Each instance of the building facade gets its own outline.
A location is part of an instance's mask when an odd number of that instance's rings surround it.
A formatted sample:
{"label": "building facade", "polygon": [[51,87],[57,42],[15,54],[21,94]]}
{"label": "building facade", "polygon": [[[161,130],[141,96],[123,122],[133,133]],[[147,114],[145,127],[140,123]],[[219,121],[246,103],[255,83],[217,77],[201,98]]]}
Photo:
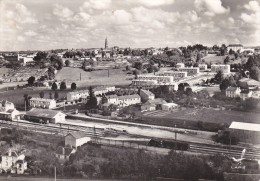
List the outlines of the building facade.
{"label": "building facade", "polygon": [[183,72],[187,72],[187,74],[188,76],[195,75],[199,73],[200,73],[200,71],[198,67],[185,67],[181,68],[178,68],[178,70]]}
{"label": "building facade", "polygon": [[65,136],[65,146],[71,146],[73,148],[77,149],[77,147],[81,146],[86,143],[90,141],[92,139],[84,133],[82,132],[73,132],[69,133],[69,134]]}
{"label": "building facade", "polygon": [[212,65],[211,66],[211,72],[213,72],[217,73],[218,71],[222,71],[224,73],[230,73],[230,65],[218,64],[214,64]]}
{"label": "building facade", "polygon": [[173,82],[173,77],[171,76],[160,76],[152,75],[140,74],[142,75],[138,75],[137,78],[141,80],[155,80],[159,83],[168,83]]}
{"label": "building facade", "polygon": [[240,95],[241,89],[238,87],[228,87],[226,90],[226,96],[232,98],[239,97]]}
{"label": "building facade", "polygon": [[179,71],[166,71],[161,74],[157,74],[159,75],[164,76],[172,76],[174,80],[179,79],[181,79],[187,77],[187,72]]}
{"label": "building facade", "polygon": [[142,100],[142,101],[146,101],[155,99],[155,95],[151,92],[149,90],[145,90],[141,89],[140,92],[140,96]]}
{"label": "building facade", "polygon": [[37,108],[50,109],[56,108],[56,101],[53,99],[37,98],[31,98],[29,101],[31,107]]}

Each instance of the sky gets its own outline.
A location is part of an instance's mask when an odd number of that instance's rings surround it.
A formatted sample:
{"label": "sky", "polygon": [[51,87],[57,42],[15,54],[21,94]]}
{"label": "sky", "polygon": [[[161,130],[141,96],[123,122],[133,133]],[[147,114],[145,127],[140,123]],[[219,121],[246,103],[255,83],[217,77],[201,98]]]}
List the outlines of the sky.
{"label": "sky", "polygon": [[107,37],[109,46],[129,47],[134,48],[159,47],[174,47],[185,46],[200,43],[208,46],[226,44],[242,43],[245,46],[255,46],[260,45],[260,0],[0,0],[0,51],[33,50],[46,50],[62,48],[99,48],[104,47],[105,38]]}

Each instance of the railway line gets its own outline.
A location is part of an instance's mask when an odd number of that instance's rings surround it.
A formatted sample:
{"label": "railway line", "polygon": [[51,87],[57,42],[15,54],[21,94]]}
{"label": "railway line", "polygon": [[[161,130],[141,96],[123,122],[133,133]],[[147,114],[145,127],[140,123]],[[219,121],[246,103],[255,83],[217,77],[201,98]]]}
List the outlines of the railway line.
{"label": "railway line", "polygon": [[[5,127],[11,126],[12,127],[19,127],[19,128],[32,131],[45,133],[59,135],[63,136],[69,133],[70,132],[78,131],[82,131],[86,134],[90,136],[95,136],[102,137],[104,134],[104,128],[96,128],[80,125],[73,125],[65,123],[57,124],[41,124],[24,121],[14,122],[9,121],[5,121],[1,120],[0,123],[2,125]],[[250,159],[255,159],[260,160],[260,148],[248,147],[234,146],[218,145],[220,144],[212,145],[200,143],[196,143],[188,142],[190,146],[189,150],[188,151],[193,153],[208,154],[220,154],[225,155],[229,157],[234,157],[239,158],[243,149],[246,148],[247,150],[245,156],[245,158]]]}

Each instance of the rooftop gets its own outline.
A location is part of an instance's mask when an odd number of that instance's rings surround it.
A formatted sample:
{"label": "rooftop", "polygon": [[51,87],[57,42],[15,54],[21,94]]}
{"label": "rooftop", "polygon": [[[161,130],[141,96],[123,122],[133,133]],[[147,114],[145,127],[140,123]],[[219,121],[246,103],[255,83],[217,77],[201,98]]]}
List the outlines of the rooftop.
{"label": "rooftop", "polygon": [[228,91],[235,91],[240,88],[238,87],[229,87],[225,90]]}
{"label": "rooftop", "polygon": [[36,108],[32,109],[25,114],[25,115],[30,116],[41,117],[48,118],[52,118],[56,116],[57,114],[61,112],[62,113],[61,111],[52,110],[46,109],[39,109]]}
{"label": "rooftop", "polygon": [[149,96],[154,96],[154,94],[148,90],[145,90],[141,89],[142,92]]}
{"label": "rooftop", "polygon": [[241,44],[232,44],[228,45],[228,47],[243,47],[243,45]]}
{"label": "rooftop", "polygon": [[246,130],[251,131],[255,131],[260,132],[260,124],[250,123],[236,122],[232,122],[229,128],[233,129]]}
{"label": "rooftop", "polygon": [[141,97],[137,94],[133,94],[135,95],[129,95],[119,96],[117,97],[121,100],[128,99],[132,99],[139,98]]}
{"label": "rooftop", "polygon": [[85,137],[87,137],[87,136],[84,132],[78,131],[76,132],[72,132],[66,135],[66,136],[71,135],[75,138],[77,139]]}
{"label": "rooftop", "polygon": [[34,97],[29,100],[38,101],[43,101],[47,102],[56,101],[54,99],[50,99],[42,98]]}

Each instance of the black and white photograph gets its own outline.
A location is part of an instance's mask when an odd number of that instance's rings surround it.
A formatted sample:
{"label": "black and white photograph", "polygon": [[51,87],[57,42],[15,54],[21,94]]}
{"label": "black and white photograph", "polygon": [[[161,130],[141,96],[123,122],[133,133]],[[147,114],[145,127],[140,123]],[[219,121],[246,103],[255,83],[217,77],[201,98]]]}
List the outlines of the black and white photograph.
{"label": "black and white photograph", "polygon": [[118,180],[201,181],[260,181],[260,0],[0,0],[0,181],[72,181],[99,180],[110,181]]}

